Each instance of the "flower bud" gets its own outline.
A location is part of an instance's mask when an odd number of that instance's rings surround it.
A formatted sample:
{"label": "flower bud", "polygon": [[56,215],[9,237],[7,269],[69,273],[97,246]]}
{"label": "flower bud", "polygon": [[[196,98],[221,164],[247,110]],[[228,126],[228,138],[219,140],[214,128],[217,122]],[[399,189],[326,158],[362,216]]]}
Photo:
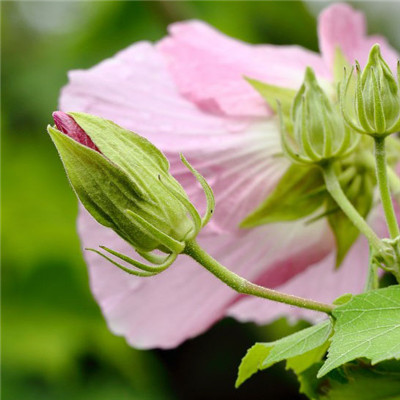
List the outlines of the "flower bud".
{"label": "flower bud", "polygon": [[319,164],[331,160],[346,156],[354,149],[357,143],[355,136],[349,127],[345,125],[336,106],[332,104],[327,96],[318,84],[317,80],[312,69],[308,67],[306,70],[304,81],[296,95],[293,102],[291,112],[291,121],[293,128],[293,132],[290,136],[289,129],[281,116],[282,138],[282,142],[285,153],[295,162],[310,164]]}
{"label": "flower bud", "polygon": [[[168,254],[178,254],[183,251],[186,241],[195,237],[208,220],[209,214],[202,220],[181,186],[169,173],[169,163],[163,154],[146,139],[107,120],[86,114],[55,112],[53,116],[57,128],[49,126],[48,131],[58,150],[71,184],[83,205],[99,223],[112,229],[135,248],[139,253],[149,260],[155,260],[156,256],[147,253],[157,248]],[[182,160],[195,175],[206,190],[211,191],[203,179],[184,159]],[[110,249],[103,247],[108,252],[119,257],[137,267],[139,263],[115,252]]]}
{"label": "flower bud", "polygon": [[348,125],[358,132],[370,135],[376,137],[386,136],[392,133],[397,132],[400,128],[400,97],[399,86],[389,67],[383,58],[380,52],[380,46],[377,44],[371,48],[367,64],[362,72],[358,62],[356,62],[356,68],[357,80],[354,79],[353,73],[346,74],[339,93],[342,113]]}

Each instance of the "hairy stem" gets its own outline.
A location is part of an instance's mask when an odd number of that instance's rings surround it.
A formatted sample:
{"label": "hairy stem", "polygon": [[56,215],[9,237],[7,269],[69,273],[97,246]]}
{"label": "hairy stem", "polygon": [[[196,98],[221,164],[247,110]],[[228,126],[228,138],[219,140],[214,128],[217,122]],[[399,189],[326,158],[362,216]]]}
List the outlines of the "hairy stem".
{"label": "hairy stem", "polygon": [[330,314],[334,307],[333,305],[322,303],[283,293],[254,284],[236,274],[225,267],[213,258],[204,250],[198,245],[196,241],[192,240],[192,241],[187,242],[184,253],[191,257],[215,276],[238,293],[250,295],[267,299],[303,308],[322,312]]}
{"label": "hairy stem", "polygon": [[390,192],[388,180],[387,169],[385,146],[385,138],[378,137],[374,138],[375,142],[375,151],[376,169],[376,173],[380,194],[385,217],[389,232],[391,238],[394,239],[400,235],[400,233],[391,197]]}

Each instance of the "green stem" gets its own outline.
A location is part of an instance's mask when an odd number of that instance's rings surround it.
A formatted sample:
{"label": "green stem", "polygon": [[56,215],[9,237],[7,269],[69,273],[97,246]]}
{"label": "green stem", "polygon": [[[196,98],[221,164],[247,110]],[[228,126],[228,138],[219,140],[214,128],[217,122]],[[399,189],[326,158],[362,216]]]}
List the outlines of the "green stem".
{"label": "green stem", "polygon": [[386,156],[385,149],[385,138],[379,137],[375,137],[375,150],[376,170],[376,174],[383,208],[389,232],[392,239],[394,239],[400,235],[400,233],[391,197],[390,192],[388,181],[387,170]]}
{"label": "green stem", "polygon": [[323,174],[327,190],[338,205],[347,216],[358,229],[362,233],[366,236],[371,246],[379,253],[383,253],[385,249],[383,244],[379,238],[362,217],[347,198],[342,189],[339,182],[332,163],[323,166]]}
{"label": "green stem", "polygon": [[186,243],[186,247],[184,253],[191,257],[215,276],[238,293],[251,295],[303,308],[323,312],[330,314],[334,307],[333,305],[326,304],[283,293],[254,284],[236,274],[225,267],[213,258],[196,243],[195,239]]}
{"label": "green stem", "polygon": [[366,283],[364,288],[364,292],[370,291],[371,290],[378,289],[379,285],[378,274],[378,269],[377,265],[374,261],[374,257],[372,249],[370,245],[369,254],[369,264],[367,278]]}

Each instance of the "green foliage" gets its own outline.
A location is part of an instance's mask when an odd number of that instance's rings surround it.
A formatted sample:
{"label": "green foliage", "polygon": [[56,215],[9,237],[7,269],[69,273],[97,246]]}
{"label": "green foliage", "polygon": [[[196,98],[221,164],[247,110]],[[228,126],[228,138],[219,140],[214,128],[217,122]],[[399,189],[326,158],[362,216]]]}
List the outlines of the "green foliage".
{"label": "green foliage", "polygon": [[301,373],[309,368],[314,364],[320,361],[324,356],[329,346],[329,341],[327,340],[319,346],[309,351],[294,357],[286,359],[286,369],[291,369],[297,374]]}
{"label": "green foliage", "polygon": [[[335,236],[337,253],[336,254],[336,267],[340,266],[347,253],[358,237],[360,233],[359,231],[331,197],[328,197],[326,204],[326,209],[328,213],[328,222]],[[375,181],[370,173],[358,171],[349,181],[342,183],[342,188],[347,197],[362,217],[366,218],[372,208]]]}
{"label": "green foliage", "polygon": [[285,117],[291,116],[290,115],[293,100],[296,94],[296,90],[277,86],[246,77],[246,79],[252,86],[265,100],[271,108],[275,113],[278,111],[278,101],[280,105],[283,113]]}
{"label": "green foliage", "polygon": [[[400,286],[396,285],[353,296],[346,293],[334,302],[339,305],[333,311],[334,320],[327,320],[319,324],[295,333],[277,341],[268,343],[256,343],[247,353],[240,364],[236,386],[240,385],[257,371],[265,369],[280,361],[286,360],[286,366],[297,374],[301,385],[301,391],[311,399],[342,400],[349,399],[386,399],[386,397],[379,397],[376,389],[372,390],[373,386],[385,388],[381,393],[396,394],[400,395],[400,363],[386,360],[400,359]],[[360,360],[356,363],[362,367],[354,369],[351,364],[345,364],[357,359],[369,359],[372,365],[383,363],[374,369]],[[328,356],[326,362],[320,361],[328,348]],[[354,397],[360,393],[364,394],[360,397]]]}
{"label": "green foliage", "polygon": [[347,364],[329,373],[323,378],[317,378],[316,373],[322,362],[314,365],[302,373],[298,374],[298,379],[300,383],[300,392],[304,394],[311,400],[396,400],[400,399],[400,362],[395,365],[379,364],[373,367],[365,363],[355,363]]}
{"label": "green foliage", "polygon": [[322,356],[324,353],[322,349],[325,345],[332,331],[332,322],[328,319],[320,324],[304,329],[282,339],[269,343],[257,343],[248,350],[239,367],[238,376],[236,383],[236,387],[238,387],[251,376],[258,371],[265,369],[280,361],[287,360],[289,367],[297,371],[301,371],[307,368],[318,359],[318,356]]}
{"label": "green foliage", "polygon": [[400,286],[396,285],[385,288],[367,292],[353,297],[350,301],[334,309],[333,315],[336,320],[327,359],[318,373],[318,377],[322,377],[334,369],[345,363],[355,359],[364,357],[370,360],[372,364],[393,358],[400,359]]}
{"label": "green foliage", "polygon": [[351,293],[346,293],[336,298],[333,302],[333,304],[339,306],[345,304],[349,301],[350,301],[353,296]]}
{"label": "green foliage", "polygon": [[322,205],[325,194],[323,178],[319,168],[315,167],[295,165],[291,165],[287,170],[273,191],[261,205],[241,222],[241,227],[248,228],[269,223],[284,221],[292,221],[306,216],[312,213]]}

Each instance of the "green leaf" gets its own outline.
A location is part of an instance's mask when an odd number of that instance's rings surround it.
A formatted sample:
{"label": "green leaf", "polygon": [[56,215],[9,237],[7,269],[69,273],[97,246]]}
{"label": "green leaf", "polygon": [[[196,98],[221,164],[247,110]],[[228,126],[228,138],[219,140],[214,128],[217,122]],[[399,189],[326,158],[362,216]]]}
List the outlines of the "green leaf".
{"label": "green leaf", "polygon": [[[337,250],[336,257],[336,267],[340,266],[347,253],[359,236],[360,232],[349,219],[338,207],[335,201],[329,196],[326,205],[326,210],[337,210],[328,214],[328,221],[335,237]],[[357,173],[353,178],[342,186],[347,197],[357,210],[361,216],[366,217],[370,211],[373,203],[374,181],[370,174],[366,173],[361,174]]]}
{"label": "green leaf", "polygon": [[278,109],[277,100],[281,105],[283,114],[286,117],[290,115],[291,108],[293,100],[296,94],[296,90],[291,89],[268,84],[245,76],[246,81],[250,83],[255,90],[263,97],[274,112],[277,113]]}
{"label": "green leaf", "polygon": [[[257,343],[248,350],[239,367],[238,376],[236,383],[236,387],[238,387],[251,376],[258,371],[265,369],[280,361],[287,359],[291,359],[309,352],[323,345],[328,339],[332,330],[332,322],[328,319],[319,324],[295,333],[277,341],[268,343]],[[291,360],[291,364],[296,368],[300,369],[306,365],[313,356],[307,355],[308,360]]]}
{"label": "green leaf", "polygon": [[346,293],[336,298],[333,302],[333,304],[339,306],[345,304],[349,301],[350,301],[353,296],[354,295],[350,293]]}
{"label": "green leaf", "polygon": [[318,377],[322,377],[330,371],[351,360],[364,357],[370,360],[372,364],[393,358],[400,359],[400,286],[396,285],[368,292],[355,296],[347,303],[334,309],[333,315],[336,319],[334,333],[332,337],[327,359],[323,366],[318,373]]}
{"label": "green leaf", "polygon": [[265,224],[284,221],[290,221],[302,218],[310,214],[322,205],[326,194],[322,175],[318,167],[300,166],[296,164],[289,167],[273,191],[261,205],[241,222],[240,227],[245,228],[250,228]]}
{"label": "green leaf", "polygon": [[400,399],[400,363],[397,362],[397,366],[384,366],[385,363],[379,364],[374,367],[364,363],[357,363],[347,364],[342,367],[331,372],[322,378],[317,378],[316,373],[321,363],[315,364],[307,370],[298,375],[298,379],[300,383],[300,392],[304,394],[311,400],[396,400]]}
{"label": "green leaf", "polygon": [[301,373],[322,359],[328,349],[329,345],[329,341],[327,339],[323,344],[303,354],[287,359],[286,365],[286,369],[291,369],[297,374]]}

